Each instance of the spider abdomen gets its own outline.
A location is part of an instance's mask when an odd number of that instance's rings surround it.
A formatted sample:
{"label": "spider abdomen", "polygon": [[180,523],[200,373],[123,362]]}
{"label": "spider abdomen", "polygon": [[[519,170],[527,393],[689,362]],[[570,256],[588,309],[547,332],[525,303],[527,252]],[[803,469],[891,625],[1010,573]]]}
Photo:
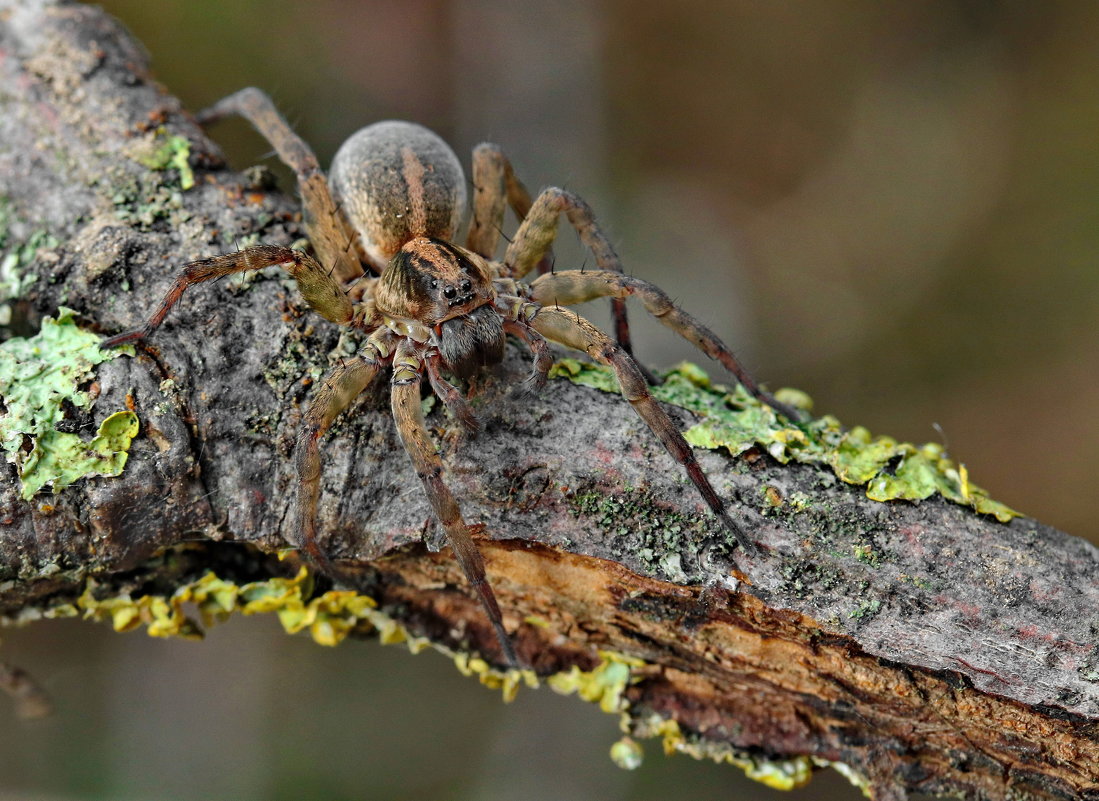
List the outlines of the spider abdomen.
{"label": "spider abdomen", "polygon": [[439,327],[439,352],[448,370],[460,378],[468,378],[482,367],[498,363],[503,359],[505,340],[502,318],[491,305],[483,305],[469,313],[443,322]]}
{"label": "spider abdomen", "polygon": [[344,143],[335,156],[330,173],[330,183],[337,200],[361,238],[365,251],[377,265],[385,265],[404,244],[415,237],[424,236],[449,241],[455,239],[466,203],[465,177],[459,161],[451,148],[437,135],[420,125],[399,121],[384,121],[362,128]]}

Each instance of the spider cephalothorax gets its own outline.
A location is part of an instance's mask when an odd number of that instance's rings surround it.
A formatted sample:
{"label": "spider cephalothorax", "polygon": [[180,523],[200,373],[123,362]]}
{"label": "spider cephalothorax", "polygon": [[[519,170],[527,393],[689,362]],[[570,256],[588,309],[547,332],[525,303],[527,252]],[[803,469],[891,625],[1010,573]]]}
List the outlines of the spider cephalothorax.
{"label": "spider cephalothorax", "polygon": [[[297,542],[317,567],[336,579],[342,575],[317,540],[315,517],[320,491],[320,440],[333,421],[377,376],[390,376],[392,409],[398,432],[435,515],[496,632],[505,661],[514,667],[519,664],[473,537],[483,527],[467,524],[443,477],[442,462],[424,424],[420,390],[425,373],[433,391],[469,431],[478,424],[464,394],[452,383],[503,359],[506,333],[514,335],[531,349],[535,361],[525,389],[538,390],[552,363],[548,340],[579,350],[614,370],[623,395],[683,468],[713,513],[746,549],[755,545],[732,521],[680,432],[649,391],[643,371],[631,357],[624,299],[635,295],[652,315],[729,369],[750,392],[790,418],[795,414],[758,388],[725,345],[656,286],[624,274],[616,254],[583,200],[561,189],[547,188],[533,201],[498,148],[484,144],[475,149],[473,165],[474,203],[465,248],[454,243],[465,207],[465,185],[458,159],[441,139],[420,126],[398,122],[377,123],[357,133],[339,149],[331,170],[332,192],[309,147],[294,134],[263,93],[249,88],[225,99],[200,117],[207,122],[238,113],[253,123],[297,174],[305,208],[306,229],[317,257],[283,247],[261,245],[187,264],[144,327],[105,340],[103,348],[139,339],[156,329],[188,286],[234,273],[276,265],[284,267],[294,278],[306,302],[328,320],[368,334],[361,351],[329,372],[304,415],[294,456],[299,480]],[[523,279],[546,261],[562,214],[595,256],[597,270],[544,272],[528,284]],[[611,297],[618,342],[565,306],[601,297]],[[521,221],[501,260],[494,260],[506,204]],[[381,275],[355,283],[365,271]]]}

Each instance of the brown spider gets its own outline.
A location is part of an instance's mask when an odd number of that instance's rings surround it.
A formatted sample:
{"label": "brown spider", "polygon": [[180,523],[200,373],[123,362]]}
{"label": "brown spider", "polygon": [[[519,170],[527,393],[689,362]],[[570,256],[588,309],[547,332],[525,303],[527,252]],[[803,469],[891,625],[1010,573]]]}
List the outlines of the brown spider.
{"label": "brown spider", "polygon": [[[317,258],[285,247],[262,245],[186,264],[158,309],[141,328],[107,339],[102,348],[142,339],[156,329],[189,286],[231,274],[278,265],[290,272],[306,302],[327,320],[364,331],[369,337],[358,355],[331,370],[306,411],[296,444],[298,544],[321,571],[338,578],[341,574],[318,543],[315,524],[321,473],[319,441],[335,418],[382,373],[390,372],[392,410],[400,437],[454,553],[492,623],[508,665],[519,664],[473,537],[484,527],[467,524],[442,475],[442,463],[423,421],[420,386],[425,372],[432,389],[467,430],[476,431],[477,423],[465,396],[446,377],[466,379],[479,368],[502,360],[506,334],[514,335],[531,349],[535,363],[525,387],[536,392],[545,382],[552,359],[547,339],[580,351],[614,370],[624,396],[685,471],[712,511],[746,550],[755,545],[732,521],[679,430],[649,392],[642,370],[630,355],[623,299],[636,295],[651,314],[726,367],[754,395],[794,420],[794,412],[761,391],[715,335],[679,308],[656,286],[624,274],[617,256],[583,199],[559,188],[547,188],[533,201],[498,147],[483,143],[473,152],[473,212],[465,247],[454,244],[466,204],[465,178],[455,154],[439,137],[421,126],[404,122],[381,122],[358,131],[338,150],[331,171],[332,191],[310,148],[292,131],[265,94],[251,87],[226,98],[198,117],[206,124],[235,113],[249,119],[297,176],[305,210],[305,228]],[[522,281],[548,255],[563,213],[595,257],[599,270],[545,272],[528,285]],[[618,343],[565,306],[600,297],[613,298]],[[507,202],[521,222],[501,261],[493,260]]]}

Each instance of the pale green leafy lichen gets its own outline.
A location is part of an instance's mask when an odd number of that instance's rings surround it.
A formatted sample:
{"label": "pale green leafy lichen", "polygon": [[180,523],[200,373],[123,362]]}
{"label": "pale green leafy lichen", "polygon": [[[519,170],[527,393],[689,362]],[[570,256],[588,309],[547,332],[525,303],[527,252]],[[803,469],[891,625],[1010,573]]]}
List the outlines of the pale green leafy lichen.
{"label": "pale green leafy lichen", "polygon": [[[733,392],[712,383],[703,371],[695,365],[684,363],[668,372],[664,384],[651,390],[658,400],[683,407],[699,415],[702,419],[683,434],[689,443],[697,447],[726,450],[734,456],[757,446],[782,463],[795,462],[827,465],[846,483],[866,486],[867,496],[876,501],[925,499],[936,493],[947,499],[962,504],[1006,522],[1020,514],[989,497],[985,491],[969,482],[965,465],[957,465],[946,457],[941,446],[933,443],[920,446],[898,442],[888,437],[874,437],[862,426],[846,430],[836,418],[828,415],[795,424],[782,418],[739,386]],[[561,359],[549,374],[612,393],[618,391],[617,381],[610,369],[572,359]],[[779,399],[803,409],[811,409],[811,399],[799,390],[779,390]]]}
{"label": "pale green leafy lichen", "polygon": [[21,244],[7,252],[0,261],[0,302],[20,298],[28,287],[36,281],[37,275],[23,269],[32,263],[38,250],[44,248],[55,248],[59,244],[57,239],[44,230],[35,231]]}
{"label": "pale green leafy lichen", "polygon": [[11,308],[8,302],[20,298],[37,279],[37,274],[31,268],[38,250],[58,247],[58,240],[46,231],[41,229],[33,231],[26,240],[9,248],[10,231],[8,227],[10,214],[6,203],[0,203],[0,250],[4,251],[0,257],[0,325],[8,325],[11,321]]}
{"label": "pale green leafy lichen", "polygon": [[77,408],[90,406],[90,397],[78,387],[91,378],[94,366],[116,356],[118,352],[102,352],[98,347],[99,337],[77,327],[72,310],[61,308],[56,319],[45,318],[39,334],[29,338],[14,338],[0,344],[0,394],[5,410],[0,420],[0,445],[8,461],[17,465],[22,485],[22,497],[27,500],[48,484],[57,492],[82,477],[119,475],[124,467],[130,442],[138,431],[137,417],[131,411],[119,411],[103,420],[95,437],[86,442],[74,433],[58,431],[56,427],[64,418],[63,406],[66,402]]}
{"label": "pale green leafy lichen", "polygon": [[39,439],[20,469],[23,485],[22,498],[29,499],[47,484],[52,484],[55,493],[84,476],[117,476],[122,472],[128,457],[129,445],[140,429],[137,415],[130,411],[119,411],[107,417],[100,425],[96,436],[87,442],[74,434],[54,431]]}
{"label": "pale green leafy lichen", "polygon": [[174,169],[178,171],[180,182],[180,188],[185,191],[191,189],[195,183],[193,171],[189,164],[190,144],[186,138],[177,135],[173,135],[163,140],[159,145],[154,144],[166,136],[166,130],[162,127],[157,129],[154,135],[154,139],[147,152],[138,153],[135,158],[138,162],[151,169],[159,171]]}

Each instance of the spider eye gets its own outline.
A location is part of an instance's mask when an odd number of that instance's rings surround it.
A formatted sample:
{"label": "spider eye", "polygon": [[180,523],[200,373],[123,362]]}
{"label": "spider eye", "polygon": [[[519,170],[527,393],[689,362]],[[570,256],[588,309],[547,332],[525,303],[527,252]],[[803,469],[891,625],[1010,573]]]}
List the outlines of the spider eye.
{"label": "spider eye", "polygon": [[472,286],[471,282],[469,280],[465,280],[461,285],[461,290],[463,293],[467,293],[471,290]]}
{"label": "spider eye", "polygon": [[438,284],[438,280],[432,280],[431,283],[431,288],[437,288]]}
{"label": "spider eye", "polygon": [[452,299],[457,295],[457,290],[453,287],[448,287],[444,291],[444,296],[448,299]]}

